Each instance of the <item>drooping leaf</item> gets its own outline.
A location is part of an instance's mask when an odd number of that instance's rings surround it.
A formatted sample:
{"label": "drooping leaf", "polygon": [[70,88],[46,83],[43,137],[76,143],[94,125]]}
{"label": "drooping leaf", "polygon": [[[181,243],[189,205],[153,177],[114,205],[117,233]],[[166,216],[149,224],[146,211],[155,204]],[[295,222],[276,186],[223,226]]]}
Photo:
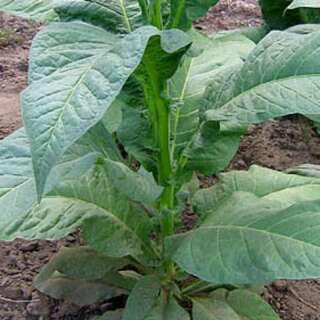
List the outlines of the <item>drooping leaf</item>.
{"label": "drooping leaf", "polygon": [[293,174],[284,173],[254,165],[247,171],[233,171],[219,175],[219,183],[210,188],[198,191],[193,199],[193,203],[195,211],[204,217],[212,213],[222,200],[227,200],[235,192],[241,191],[245,192],[249,192],[260,198],[265,198],[274,200],[280,207],[287,207],[299,201],[308,201],[318,199],[320,187],[320,180],[316,177],[305,177]]}
{"label": "drooping leaf", "polygon": [[127,301],[122,320],[145,320],[149,319],[148,316],[156,304],[159,296],[161,287],[161,283],[156,276],[144,276],[136,285],[132,291]]}
{"label": "drooping leaf", "polygon": [[256,294],[247,290],[236,290],[229,292],[223,289],[214,292],[210,297],[204,298],[192,298],[193,306],[193,314],[194,320],[246,320],[279,320],[279,318],[269,305],[259,296]]}
{"label": "drooping leaf", "polygon": [[51,260],[41,271],[37,276],[34,282],[35,287],[39,290],[47,294],[56,299],[65,299],[79,305],[86,305],[94,303],[102,299],[108,299],[127,292],[113,286],[108,281],[107,275],[112,272],[116,272],[123,267],[129,264],[129,261],[125,259],[118,259],[112,258],[102,255],[87,247],[80,247],[78,248],[64,248],[55,256]]}
{"label": "drooping leaf", "polygon": [[[24,222],[27,226],[26,216],[31,207],[36,203],[37,197],[31,158],[30,145],[24,129],[20,129],[5,139],[0,142],[0,174],[3,178],[0,184],[0,204],[3,209],[0,221],[0,238],[3,240],[12,240],[17,237],[28,236],[22,232],[19,228]],[[107,149],[102,142],[95,144],[95,134],[102,136],[108,141],[110,138],[105,132],[97,127],[91,130],[79,141],[71,147],[53,170],[48,179],[45,192],[48,192],[63,179],[78,177],[88,171],[100,155],[107,156],[114,160],[117,160],[117,152],[111,150],[113,145],[109,141]],[[29,221],[29,227],[32,226],[33,221]]]}
{"label": "drooping leaf", "polygon": [[[237,192],[220,203],[213,213],[207,215],[202,224],[196,229],[185,234],[177,235],[167,239],[167,250],[172,253],[172,257],[182,269],[204,280],[218,284],[223,283],[247,284],[268,282],[272,280],[285,278],[290,279],[317,278],[319,274],[320,258],[319,260],[320,246],[318,234],[320,226],[320,200],[303,202],[284,208],[276,201],[267,197],[260,199],[251,193]],[[207,248],[203,250],[204,243]]]}
{"label": "drooping leaf", "polygon": [[[147,26],[136,30],[120,40],[110,49],[89,59],[78,59],[78,55],[73,63],[59,69],[41,80],[41,87],[36,80],[24,91],[22,100],[24,121],[28,135],[31,141],[31,146],[38,193],[42,195],[46,179],[52,168],[67,149],[89,129],[102,119],[105,113],[117,97],[128,78],[133,73],[140,63],[150,39],[156,37],[160,38],[162,34],[157,29]],[[165,40],[169,36],[164,31],[162,44],[164,51],[173,52],[186,45],[186,41],[171,43],[171,48]],[[45,29],[44,33],[52,34],[59,38],[54,26]],[[91,32],[93,28],[89,27],[87,33]],[[34,61],[37,61],[37,57],[33,57]],[[46,38],[42,36],[39,41]],[[66,39],[64,34],[61,39]],[[112,64],[107,62],[113,60]],[[67,39],[67,49],[69,44]]]}
{"label": "drooping leaf", "polygon": [[81,226],[83,235],[88,244],[99,252],[106,254],[112,257],[121,257],[129,255],[137,257],[142,254],[144,249],[148,247],[148,235],[150,222],[142,208],[129,202],[127,198],[118,193],[114,188],[108,178],[102,159],[83,176],[64,181],[51,192],[43,198],[40,204],[35,206],[25,215],[23,220],[16,222],[14,235],[29,239],[59,239]]}
{"label": "drooping leaf", "polygon": [[271,33],[259,43],[247,59],[237,77],[232,84],[231,94],[225,94],[223,101],[216,101],[216,93],[208,89],[208,104],[213,103],[216,109],[207,111],[206,116],[208,120],[219,120],[232,121],[238,123],[257,123],[273,118],[296,113],[307,115],[310,114],[319,115],[320,107],[317,94],[320,83],[320,63],[318,45],[320,41],[320,32],[313,32],[309,34],[302,34],[276,31]]}
{"label": "drooping leaf", "polygon": [[170,28],[177,28],[187,30],[192,27],[192,22],[206,14],[207,11],[213,6],[218,3],[219,0],[170,0],[170,6],[171,13],[170,20],[169,24]]}

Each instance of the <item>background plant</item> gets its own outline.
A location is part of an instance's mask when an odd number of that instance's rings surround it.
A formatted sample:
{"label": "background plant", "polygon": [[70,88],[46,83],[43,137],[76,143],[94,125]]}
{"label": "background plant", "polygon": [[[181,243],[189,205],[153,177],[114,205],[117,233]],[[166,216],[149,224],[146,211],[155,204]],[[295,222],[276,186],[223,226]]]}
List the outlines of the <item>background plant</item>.
{"label": "background plant", "polygon": [[[320,225],[319,172],[318,167],[306,166],[283,173],[255,166],[248,171],[223,173],[215,187],[201,190],[195,173],[217,174],[225,168],[237,150],[241,136],[248,125],[290,114],[319,115],[320,60],[319,53],[320,32],[316,25],[306,31],[305,26],[270,33],[260,42],[249,31],[205,36],[192,29],[192,22],[218,1],[150,1],[18,0],[0,0],[0,9],[19,15],[51,23],[36,36],[30,53],[29,86],[22,94],[23,127],[0,143],[0,203],[2,210],[0,225],[0,239],[8,241],[19,237],[27,239],[60,239],[79,227],[86,243],[84,247],[64,249],[44,268],[34,282],[38,289],[56,298],[65,298],[81,306],[125,294],[129,296],[125,309],[106,313],[102,319],[196,319],[277,319],[277,315],[259,296],[259,286],[279,278],[298,279],[320,277],[319,230]],[[199,221],[193,230],[181,234],[181,213],[187,204],[199,215]],[[125,147],[125,158],[121,155],[117,146],[119,142]]]}

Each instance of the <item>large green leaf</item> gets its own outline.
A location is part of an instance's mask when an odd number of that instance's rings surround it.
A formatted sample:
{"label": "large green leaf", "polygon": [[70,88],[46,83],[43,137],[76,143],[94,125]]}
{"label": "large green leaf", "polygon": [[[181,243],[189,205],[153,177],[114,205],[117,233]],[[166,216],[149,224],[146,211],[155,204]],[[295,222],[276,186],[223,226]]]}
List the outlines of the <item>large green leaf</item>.
{"label": "large green leaf", "polygon": [[206,115],[208,120],[225,120],[237,123],[254,123],[265,121],[269,119],[295,113],[319,115],[320,111],[319,97],[320,75],[319,52],[318,48],[320,41],[320,32],[313,32],[309,34],[299,34],[291,32],[284,32],[276,31],[271,33],[257,45],[244,64],[236,79],[232,82],[230,92],[221,100],[216,101],[216,92],[208,90],[208,109],[210,103],[215,106],[214,110],[207,111]]}
{"label": "large green leaf", "polygon": [[65,299],[79,305],[86,305],[94,303],[102,299],[108,299],[122,294],[127,292],[115,287],[108,280],[108,274],[113,272],[117,277],[116,272],[123,267],[129,264],[129,260],[111,258],[97,253],[93,250],[87,247],[80,247],[78,248],[64,248],[55,256],[51,260],[41,271],[35,279],[34,284],[37,289],[47,294],[56,299]]}
{"label": "large green leaf", "polygon": [[224,319],[233,320],[279,320],[279,318],[269,305],[259,296],[252,292],[245,290],[236,290],[229,292],[225,290],[219,290],[213,293],[210,297],[196,298],[192,298],[193,306],[193,320],[226,320]]}
{"label": "large green leaf", "polygon": [[[17,230],[24,221],[28,212],[37,199],[29,142],[24,129],[20,129],[5,139],[0,142],[0,174],[2,177],[0,185],[0,204],[3,209],[0,221],[0,238],[3,240],[10,240],[23,235]],[[49,177],[45,192],[49,191],[60,182],[63,177],[65,179],[79,176],[85,173],[94,163],[98,157],[102,155],[117,161],[119,156],[116,150],[112,150],[111,137],[100,127],[96,127],[88,132],[83,138],[71,147],[53,170]],[[102,142],[95,144],[96,139],[96,135],[102,136],[109,142],[107,148]]]}
{"label": "large green leaf", "polygon": [[[260,199],[251,193],[237,192],[222,202],[213,213],[209,214],[199,228],[184,234],[174,236],[167,239],[167,249],[173,253],[172,257],[182,269],[206,281],[216,283],[261,283],[281,278],[295,279],[316,278],[320,276],[319,270],[320,262],[319,256],[320,252],[319,232],[320,226],[320,200],[300,203],[283,209],[275,200],[266,198]],[[204,243],[207,248],[203,250]]]}
{"label": "large green leaf", "polygon": [[136,0],[98,0],[0,0],[0,11],[4,11],[15,15],[44,22],[61,21],[69,21],[80,20],[104,27],[105,29],[113,32],[128,33],[139,27],[142,23],[142,12]]}
{"label": "large green leaf", "polygon": [[[193,199],[194,209],[201,217],[202,222],[198,228],[186,234],[172,237],[168,241],[169,249],[173,251],[174,258],[182,268],[208,281],[216,283],[257,283],[278,278],[299,278],[315,276],[317,261],[313,257],[318,250],[318,242],[316,234],[319,225],[316,221],[320,211],[320,179],[315,176],[306,177],[298,175],[278,172],[253,165],[248,172],[242,171],[231,172],[220,175],[218,184],[208,189],[198,191]],[[206,251],[200,250],[204,242],[211,247],[206,247]],[[304,255],[299,253],[304,249]]]}
{"label": "large green leaf", "polygon": [[[31,147],[38,192],[40,196],[43,192],[46,179],[52,168],[67,149],[89,129],[102,119],[105,113],[117,97],[128,78],[135,71],[142,59],[146,48],[151,38],[162,38],[162,45],[165,52],[172,53],[186,45],[185,37],[182,43],[178,41],[169,43],[167,32],[162,33],[153,27],[143,27],[128,35],[117,42],[111,49],[107,49],[91,58],[87,59],[79,59],[79,54],[72,54],[70,58],[74,57],[74,62],[58,69],[48,76],[32,83],[24,92],[22,101],[24,122],[31,141]],[[61,29],[54,25],[43,31],[50,37],[63,37],[59,46],[63,47],[64,38],[68,51],[69,41],[65,35],[61,35]],[[171,31],[170,37],[177,33],[181,36],[181,31]],[[92,27],[88,25],[87,34],[92,32]],[[47,37],[41,36],[38,41],[45,41]],[[37,57],[31,57],[36,66]],[[108,38],[109,34],[105,31],[105,37]],[[81,32],[86,31],[84,26]],[[49,61],[48,67],[53,63]],[[53,47],[57,41],[53,41]]]}
{"label": "large green leaf", "polygon": [[99,160],[86,174],[76,178],[66,180],[45,196],[39,204],[34,206],[28,213],[16,219],[13,227],[7,231],[10,237],[20,237],[30,239],[60,239],[78,227],[83,228],[83,235],[88,244],[99,251],[113,257],[120,257],[130,255],[137,257],[141,255],[148,246],[149,240],[148,236],[150,225],[149,218],[140,206],[130,203],[127,198],[118,193],[110,182],[104,167],[103,160]]}
{"label": "large green leaf", "polygon": [[122,315],[123,311],[121,310],[117,310],[115,311],[108,311],[101,316],[98,316],[93,319],[95,320],[120,320],[122,319]]}
{"label": "large green leaf", "polygon": [[219,183],[210,188],[198,191],[193,199],[193,203],[195,211],[204,217],[212,213],[217,206],[224,200],[229,198],[231,194],[238,191],[249,192],[260,198],[272,199],[277,202],[280,207],[287,207],[299,201],[308,201],[318,199],[320,188],[320,180],[316,177],[305,177],[293,174],[284,173],[257,166],[253,166],[247,171],[233,171],[219,175]]}
{"label": "large green leaf", "polygon": [[219,0],[170,0],[171,11],[171,15],[169,25],[172,28],[189,29],[192,25],[192,21],[193,21],[205,15],[209,8],[217,4]]}

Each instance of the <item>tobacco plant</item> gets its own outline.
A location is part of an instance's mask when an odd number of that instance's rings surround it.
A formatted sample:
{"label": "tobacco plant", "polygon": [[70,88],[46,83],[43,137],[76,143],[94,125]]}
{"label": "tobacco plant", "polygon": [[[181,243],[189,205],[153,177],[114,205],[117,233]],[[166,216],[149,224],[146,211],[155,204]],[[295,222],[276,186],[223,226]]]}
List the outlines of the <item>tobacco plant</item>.
{"label": "tobacco plant", "polygon": [[[305,166],[283,173],[253,165],[248,171],[233,171],[221,174],[238,149],[240,139],[248,125],[291,114],[320,115],[320,30],[314,26],[307,32],[299,27],[270,33],[256,45],[249,31],[204,36],[192,28],[192,21],[203,15],[217,0],[139,0],[0,0],[0,10],[47,23],[34,39],[30,54],[29,85],[22,93],[21,98],[24,127],[0,142],[0,240],[10,241],[17,238],[32,239],[59,239],[79,228],[86,246],[62,249],[43,269],[35,280],[35,286],[41,291],[57,299],[66,299],[81,306],[122,296],[128,296],[125,306],[117,303],[120,309],[107,311],[100,319],[146,320],[155,319],[203,320],[278,319],[277,315],[259,295],[261,286],[279,278],[299,279],[320,277],[320,182],[318,166]],[[219,175],[219,181],[211,188],[201,189],[196,174]],[[192,229],[182,223],[190,209],[197,220]]]}

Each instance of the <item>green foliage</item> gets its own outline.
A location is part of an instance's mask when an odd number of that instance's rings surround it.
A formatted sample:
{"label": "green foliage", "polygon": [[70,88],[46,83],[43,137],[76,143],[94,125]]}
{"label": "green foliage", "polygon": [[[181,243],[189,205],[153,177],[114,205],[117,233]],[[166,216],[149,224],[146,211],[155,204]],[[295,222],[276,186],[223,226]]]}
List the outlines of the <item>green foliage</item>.
{"label": "green foliage", "polygon": [[[320,278],[320,170],[318,166],[304,165],[283,173],[255,166],[246,171],[233,171],[221,174],[237,151],[241,137],[249,124],[297,113],[313,118],[320,117],[319,93],[320,83],[320,28],[315,25],[296,26],[284,31],[272,32],[265,37],[267,27],[252,28],[206,36],[191,28],[193,21],[201,16],[216,0],[199,1],[151,0],[0,0],[0,10],[49,23],[34,39],[30,54],[29,85],[22,95],[22,112],[25,126],[0,142],[0,240],[10,241],[17,238],[34,239],[60,239],[79,227],[86,246],[70,249],[64,248],[45,266],[35,280],[35,286],[46,294],[81,305],[85,305],[129,294],[126,305],[119,306],[119,310],[108,311],[96,319],[153,320],[190,320],[225,319],[276,320],[278,315],[249,287],[281,278]],[[187,203],[199,217],[196,228],[184,233],[177,233],[181,228],[181,216]],[[198,172],[209,175],[219,174],[219,182],[211,188],[199,190]],[[271,18],[286,8],[280,3],[261,1]],[[297,13],[296,7],[309,6],[310,2],[293,1],[285,19]]]}
{"label": "green foliage", "polygon": [[264,20],[268,26],[272,29],[285,29],[291,26],[306,23],[319,23],[320,21],[319,1],[315,0],[259,0]]}

